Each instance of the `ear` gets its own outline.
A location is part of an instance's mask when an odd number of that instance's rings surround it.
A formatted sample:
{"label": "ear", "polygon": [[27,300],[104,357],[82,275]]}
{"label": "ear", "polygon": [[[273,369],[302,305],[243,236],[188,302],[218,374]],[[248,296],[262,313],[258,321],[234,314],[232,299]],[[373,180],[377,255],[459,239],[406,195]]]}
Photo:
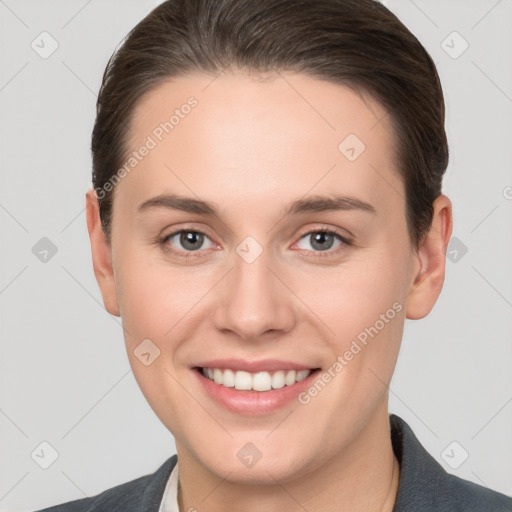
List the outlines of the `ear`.
{"label": "ear", "polygon": [[91,246],[93,265],[94,271],[102,296],[105,307],[109,313],[116,316],[120,316],[118,304],[112,263],[110,246],[107,241],[106,236],[102,228],[99,213],[99,203],[95,192],[92,188],[86,192],[86,213],[88,230]]}
{"label": "ear", "polygon": [[445,275],[446,252],[453,228],[452,207],[451,200],[442,194],[436,198],[433,204],[434,209],[432,223],[429,231],[425,236],[416,253],[417,262],[414,282],[412,284],[407,298],[406,317],[410,319],[421,319],[430,313],[441,292]]}

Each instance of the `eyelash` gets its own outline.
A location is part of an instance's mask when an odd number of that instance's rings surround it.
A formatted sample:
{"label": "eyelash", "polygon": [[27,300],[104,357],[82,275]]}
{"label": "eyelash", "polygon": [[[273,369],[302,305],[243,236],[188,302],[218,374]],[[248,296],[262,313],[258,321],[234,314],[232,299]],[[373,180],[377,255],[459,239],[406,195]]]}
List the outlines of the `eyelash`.
{"label": "eyelash", "polygon": [[[352,241],[333,228],[321,227],[302,233],[299,237],[299,241],[312,234],[323,233],[334,235],[343,244],[334,250],[317,251],[305,250],[307,256],[312,255],[315,257],[331,257],[336,254],[345,247],[353,245]],[[204,235],[206,237],[211,240],[211,238],[208,234],[198,230],[186,227],[184,227],[169,234],[157,241],[164,252],[172,254],[176,256],[185,258],[196,257],[201,257],[204,250],[190,251],[183,251],[174,249],[167,243],[169,239],[180,233],[187,232]],[[216,249],[208,249],[207,252],[211,252]]]}

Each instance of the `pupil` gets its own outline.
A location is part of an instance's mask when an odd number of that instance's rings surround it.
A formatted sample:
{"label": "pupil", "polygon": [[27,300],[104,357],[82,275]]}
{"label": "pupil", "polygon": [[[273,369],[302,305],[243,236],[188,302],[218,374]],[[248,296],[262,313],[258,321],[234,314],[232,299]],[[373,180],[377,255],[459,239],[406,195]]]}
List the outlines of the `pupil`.
{"label": "pupil", "polygon": [[[194,232],[183,232],[180,238],[180,242],[184,248],[191,250],[196,250],[201,247],[202,243],[202,235],[198,233]],[[198,242],[199,239],[199,244]]]}
{"label": "pupil", "polygon": [[[313,238],[312,246],[316,249],[321,250],[319,251],[325,250],[331,248],[333,240],[333,235],[329,233],[321,232],[317,233],[313,235],[312,234]],[[325,244],[326,240],[331,243]],[[315,244],[318,244],[319,242],[320,244],[315,247]]]}

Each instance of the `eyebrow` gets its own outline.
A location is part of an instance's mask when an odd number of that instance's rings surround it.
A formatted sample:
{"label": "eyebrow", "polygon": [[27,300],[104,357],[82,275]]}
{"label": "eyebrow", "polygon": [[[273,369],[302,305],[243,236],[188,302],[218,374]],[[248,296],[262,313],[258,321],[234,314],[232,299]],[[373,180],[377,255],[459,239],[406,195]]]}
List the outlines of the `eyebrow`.
{"label": "eyebrow", "polygon": [[[353,197],[341,196],[329,196],[316,195],[296,200],[287,205],[284,211],[283,216],[311,213],[317,213],[329,211],[344,211],[359,210],[373,214],[377,213],[375,208],[369,203]],[[138,206],[137,211],[142,212],[153,209],[162,208],[177,210],[189,213],[218,217],[220,216],[214,203],[207,201],[185,196],[174,194],[163,194],[144,201]]]}

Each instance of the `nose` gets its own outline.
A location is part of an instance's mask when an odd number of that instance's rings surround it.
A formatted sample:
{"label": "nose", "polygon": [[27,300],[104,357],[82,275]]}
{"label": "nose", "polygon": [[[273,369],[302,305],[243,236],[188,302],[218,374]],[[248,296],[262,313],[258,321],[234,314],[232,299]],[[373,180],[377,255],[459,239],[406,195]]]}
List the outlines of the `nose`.
{"label": "nose", "polygon": [[240,338],[246,341],[256,341],[263,338],[276,337],[291,330],[295,322],[295,315],[293,305],[293,293],[284,283],[287,279],[273,268],[265,250],[255,261],[249,263],[236,253],[234,257],[234,266],[224,279],[218,292],[216,309],[214,315],[214,324],[217,329],[234,333]]}

